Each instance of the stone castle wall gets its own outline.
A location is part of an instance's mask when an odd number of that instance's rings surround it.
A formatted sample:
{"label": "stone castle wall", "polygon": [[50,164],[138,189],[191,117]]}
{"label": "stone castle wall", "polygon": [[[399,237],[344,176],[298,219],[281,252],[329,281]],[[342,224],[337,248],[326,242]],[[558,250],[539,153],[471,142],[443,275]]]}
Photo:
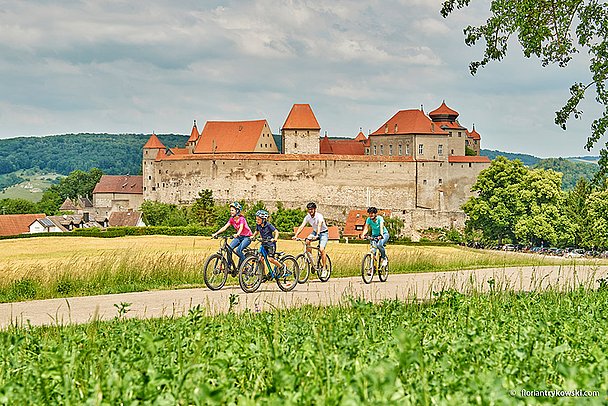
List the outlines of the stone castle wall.
{"label": "stone castle wall", "polygon": [[329,218],[344,219],[350,209],[365,208],[371,205],[390,210],[402,217],[411,230],[433,227],[460,226],[464,224],[464,214],[459,207],[472,195],[470,190],[480,170],[487,167],[490,163],[450,163],[446,161],[412,161],[410,157],[341,157],[337,159],[322,155],[259,155],[253,156],[241,155],[173,156],[156,161],[144,156],[143,172],[144,178],[144,199],[176,204],[193,202],[198,196],[198,192],[204,189],[212,189],[214,198],[219,201],[229,201],[240,200],[265,202],[269,208],[281,202],[287,207],[304,207],[309,200],[317,202],[320,210]]}

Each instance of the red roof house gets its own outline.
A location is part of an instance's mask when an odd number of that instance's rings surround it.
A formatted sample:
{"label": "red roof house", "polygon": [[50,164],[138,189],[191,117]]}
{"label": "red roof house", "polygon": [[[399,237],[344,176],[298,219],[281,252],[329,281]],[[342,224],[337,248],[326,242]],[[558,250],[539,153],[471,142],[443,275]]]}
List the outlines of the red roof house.
{"label": "red roof house", "polygon": [[251,153],[255,152],[264,153],[279,153],[269,126],[266,120],[255,120],[253,121],[208,121],[203,130],[194,149],[194,153]]}
{"label": "red roof house", "polygon": [[8,236],[29,233],[30,229],[29,227],[35,220],[43,218],[47,216],[44,214],[10,214],[8,215],[0,215],[0,236]]}
{"label": "red roof house", "polygon": [[312,130],[320,130],[320,126],[309,104],[294,104],[291,109],[282,128],[285,130],[309,129]]}
{"label": "red roof house", "polygon": [[[365,222],[368,217],[368,214],[366,210],[350,210],[348,214],[343,233],[344,237],[358,238],[363,230]],[[379,210],[378,213],[384,217],[390,217],[392,211],[388,210]]]}

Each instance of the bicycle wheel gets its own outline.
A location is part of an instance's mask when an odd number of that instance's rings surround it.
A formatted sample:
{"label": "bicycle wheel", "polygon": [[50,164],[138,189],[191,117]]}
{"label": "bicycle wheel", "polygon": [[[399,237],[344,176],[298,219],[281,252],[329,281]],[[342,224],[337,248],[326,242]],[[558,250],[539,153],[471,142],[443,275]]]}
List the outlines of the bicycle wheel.
{"label": "bicycle wheel", "polygon": [[280,289],[286,292],[293,290],[299,281],[299,273],[298,264],[295,257],[288,255],[281,258],[280,262],[285,265],[285,270],[279,271],[280,275],[277,276],[276,281]]}
{"label": "bicycle wheel", "polygon": [[363,280],[366,284],[370,284],[372,280],[374,272],[374,260],[371,254],[367,253],[363,258],[361,268],[361,275]]}
{"label": "bicycle wheel", "polygon": [[242,263],[239,269],[239,284],[242,290],[247,293],[252,293],[256,291],[261,284],[264,271],[264,266],[263,262],[259,261],[257,256],[248,256]]}
{"label": "bicycle wheel", "polygon": [[299,254],[295,259],[297,263],[299,272],[298,281],[298,282],[302,284],[307,282],[309,278],[310,274],[310,264],[307,260],[304,254]]}
{"label": "bicycle wheel", "polygon": [[388,258],[387,260],[387,265],[385,266],[380,266],[378,270],[378,276],[381,282],[385,282],[387,280],[389,272],[389,267]]}
{"label": "bicycle wheel", "polygon": [[203,273],[205,285],[212,290],[219,290],[224,286],[227,279],[228,271],[228,266],[224,258],[220,254],[216,253],[208,257],[204,265],[204,269]]}
{"label": "bicycle wheel", "polygon": [[329,255],[327,253],[326,256],[326,271],[324,272],[321,271],[322,265],[322,259],[320,254],[318,258],[317,269],[319,269],[318,276],[321,282],[327,282],[330,278],[332,271],[332,263]]}

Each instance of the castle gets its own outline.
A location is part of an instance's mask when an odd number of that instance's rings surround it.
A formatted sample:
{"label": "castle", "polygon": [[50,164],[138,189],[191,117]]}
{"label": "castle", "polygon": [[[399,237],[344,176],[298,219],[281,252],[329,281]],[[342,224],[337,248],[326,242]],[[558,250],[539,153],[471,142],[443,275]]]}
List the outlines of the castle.
{"label": "castle", "polygon": [[[433,227],[463,227],[465,216],[460,207],[472,195],[471,188],[481,170],[489,167],[490,159],[480,156],[480,136],[474,129],[470,132],[457,121],[459,114],[444,103],[427,115],[420,109],[401,110],[367,137],[361,132],[353,139],[332,139],[320,136],[321,128],[309,104],[294,104],[278,134],[273,134],[266,120],[240,121],[208,121],[200,133],[195,122],[185,148],[166,148],[154,133],[143,147],[143,199],[176,204],[191,204],[203,189],[212,189],[215,200],[225,202],[237,200],[262,201],[271,209],[281,202],[287,207],[303,207],[309,201],[315,201],[327,218],[343,222],[350,209],[363,209],[371,205],[391,211],[393,217],[401,218],[405,223],[404,234],[415,235],[417,230]],[[476,156],[465,155],[466,146],[476,152]]]}

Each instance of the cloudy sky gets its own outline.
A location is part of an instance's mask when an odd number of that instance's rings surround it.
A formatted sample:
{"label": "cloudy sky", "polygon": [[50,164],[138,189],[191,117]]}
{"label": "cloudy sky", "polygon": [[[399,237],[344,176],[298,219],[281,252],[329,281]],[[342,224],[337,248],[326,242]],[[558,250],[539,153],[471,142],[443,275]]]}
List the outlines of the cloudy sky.
{"label": "cloudy sky", "polygon": [[459,122],[471,130],[473,123],[482,137],[482,148],[528,153],[543,157],[589,155],[584,147],[590,123],[600,109],[591,102],[583,106],[583,120],[571,122],[566,132],[553,124],[554,114],[567,99],[569,86],[576,81],[588,81],[589,75],[583,54],[566,69],[542,68],[537,60],[526,60],[515,43],[507,60],[489,65],[473,78],[468,71],[468,63],[481,57],[483,49],[466,47],[461,28],[484,21],[488,15],[483,4],[442,19],[439,0],[233,0],[217,1],[171,0],[43,1],[3,0],[0,5],[0,138],[84,132],[130,133],[190,133],[193,119],[198,121],[200,130],[206,120],[241,120],[265,118],[277,134],[293,103],[310,103],[323,130],[330,136],[355,136],[360,129],[374,131],[398,110],[421,107],[428,113],[445,101],[447,105],[460,113]]}

